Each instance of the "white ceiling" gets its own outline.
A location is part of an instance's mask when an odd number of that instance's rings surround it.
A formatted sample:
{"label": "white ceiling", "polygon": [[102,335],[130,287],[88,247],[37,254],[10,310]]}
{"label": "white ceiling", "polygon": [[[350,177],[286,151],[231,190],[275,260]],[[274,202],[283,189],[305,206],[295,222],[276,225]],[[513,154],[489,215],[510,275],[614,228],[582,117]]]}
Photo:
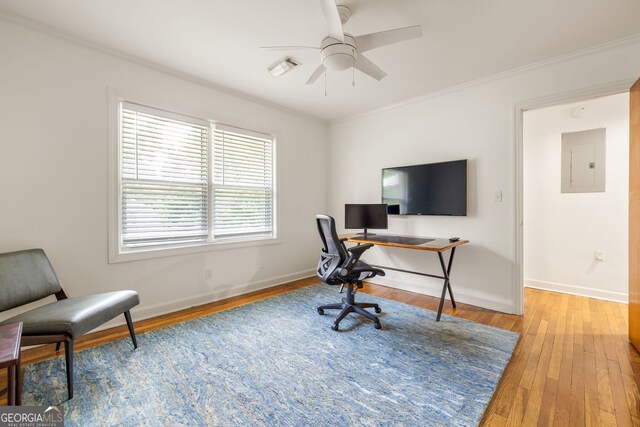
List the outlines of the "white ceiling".
{"label": "white ceiling", "polygon": [[356,70],[356,87],[351,86],[351,71],[330,72],[327,80],[328,96],[324,97],[324,78],[312,86],[305,86],[305,81],[319,63],[319,55],[314,52],[293,52],[289,54],[304,65],[279,78],[272,77],[265,68],[286,54],[258,49],[263,45],[318,45],[326,32],[319,0],[0,0],[0,9],[52,26],[71,34],[265,100],[323,119],[330,120],[380,107],[465,82],[591,46],[640,33],[640,0],[351,0],[337,1],[352,8],[352,17],[345,27],[346,32],[356,35],[418,24],[423,27],[423,38],[381,48],[367,53],[367,57],[389,74],[379,83]]}

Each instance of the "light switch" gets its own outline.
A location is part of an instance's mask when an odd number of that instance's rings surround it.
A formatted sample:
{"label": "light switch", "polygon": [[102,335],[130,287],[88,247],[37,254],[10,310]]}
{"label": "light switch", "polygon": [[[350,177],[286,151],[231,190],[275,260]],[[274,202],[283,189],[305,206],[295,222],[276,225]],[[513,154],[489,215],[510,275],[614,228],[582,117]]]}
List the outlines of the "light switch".
{"label": "light switch", "polygon": [[493,201],[497,203],[501,203],[503,200],[502,190],[498,190],[494,192],[494,197]]}

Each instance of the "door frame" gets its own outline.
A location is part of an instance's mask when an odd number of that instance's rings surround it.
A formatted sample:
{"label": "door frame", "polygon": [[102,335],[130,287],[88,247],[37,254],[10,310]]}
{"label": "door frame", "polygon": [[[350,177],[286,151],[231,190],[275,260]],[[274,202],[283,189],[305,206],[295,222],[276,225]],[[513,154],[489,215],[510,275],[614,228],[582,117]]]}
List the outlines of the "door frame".
{"label": "door frame", "polygon": [[560,93],[538,98],[526,100],[518,103],[514,106],[514,139],[515,143],[514,194],[515,207],[514,212],[514,246],[515,260],[513,268],[514,286],[514,313],[520,315],[524,314],[524,285],[523,262],[523,248],[524,244],[523,227],[524,205],[523,174],[523,138],[523,126],[524,112],[537,109],[576,102],[628,92],[638,78],[630,78],[601,85]]}

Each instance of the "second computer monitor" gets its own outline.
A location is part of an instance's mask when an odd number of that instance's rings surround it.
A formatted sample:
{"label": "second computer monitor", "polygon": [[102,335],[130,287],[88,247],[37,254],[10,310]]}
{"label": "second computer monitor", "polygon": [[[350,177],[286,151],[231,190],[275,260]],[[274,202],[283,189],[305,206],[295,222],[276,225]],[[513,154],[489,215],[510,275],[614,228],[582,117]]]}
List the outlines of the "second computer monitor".
{"label": "second computer monitor", "polygon": [[388,225],[387,204],[345,204],[345,229],[364,229],[365,236],[368,234],[367,229],[387,229]]}

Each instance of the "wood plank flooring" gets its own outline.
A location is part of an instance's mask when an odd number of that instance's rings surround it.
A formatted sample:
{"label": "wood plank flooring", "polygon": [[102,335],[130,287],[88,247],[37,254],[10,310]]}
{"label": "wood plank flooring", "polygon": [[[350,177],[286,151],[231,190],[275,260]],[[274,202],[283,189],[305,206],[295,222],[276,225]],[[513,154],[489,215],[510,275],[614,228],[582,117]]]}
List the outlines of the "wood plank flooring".
{"label": "wood plank flooring", "polygon": [[[521,339],[480,424],[484,426],[552,426],[640,426],[640,356],[627,339],[627,305],[569,295],[530,289],[525,289],[525,316],[508,315],[460,303],[455,311],[445,303],[445,313],[520,333]],[[280,294],[317,283],[317,278],[310,278],[241,296],[134,323],[137,333],[143,333],[166,326]],[[438,299],[423,295],[377,285],[366,284],[363,292],[437,311]],[[87,335],[76,342],[76,351],[102,344],[128,335],[127,328],[123,326]],[[23,365],[62,355],[62,351],[56,352],[53,344],[23,351]],[[4,371],[0,375],[0,390],[6,383],[6,377]]]}

